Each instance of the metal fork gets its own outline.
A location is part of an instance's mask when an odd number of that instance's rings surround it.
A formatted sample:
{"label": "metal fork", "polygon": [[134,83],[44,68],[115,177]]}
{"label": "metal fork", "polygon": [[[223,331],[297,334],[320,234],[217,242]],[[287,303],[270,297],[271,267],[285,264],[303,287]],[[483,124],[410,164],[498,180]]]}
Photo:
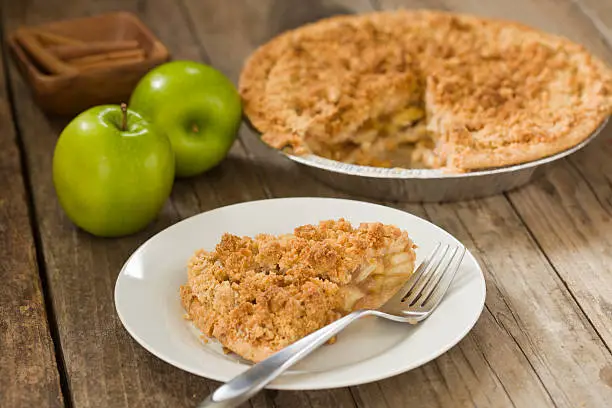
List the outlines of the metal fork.
{"label": "metal fork", "polygon": [[446,245],[442,248],[439,242],[435,248],[419,266],[404,286],[388,301],[381,307],[375,310],[369,309],[357,310],[310,334],[253,366],[217,389],[205,400],[197,408],[235,407],[252,397],[291,366],[336,335],[354,321],[364,316],[372,315],[399,322],[415,324],[430,316],[447,291],[462,261],[465,251],[464,247]]}

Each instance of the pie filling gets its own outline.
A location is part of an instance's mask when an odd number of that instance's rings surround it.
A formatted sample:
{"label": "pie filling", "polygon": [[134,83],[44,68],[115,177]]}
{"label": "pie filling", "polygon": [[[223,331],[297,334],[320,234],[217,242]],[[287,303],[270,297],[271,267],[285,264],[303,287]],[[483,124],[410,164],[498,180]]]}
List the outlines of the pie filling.
{"label": "pie filling", "polygon": [[367,222],[354,229],[347,221],[341,219],[296,228],[295,233],[277,236],[261,235],[254,238],[225,235],[214,251],[198,251],[191,259],[188,270],[188,282],[181,287],[181,299],[189,320],[207,337],[214,337],[227,349],[248,360],[259,361],[351,311],[366,308],[378,308],[391,298],[413,273],[415,258],[414,245],[406,233],[393,226]]}
{"label": "pie filling", "polygon": [[421,105],[412,104],[393,114],[366,121],[350,140],[339,144],[317,145],[309,145],[314,154],[334,160],[352,164],[367,166],[391,168],[427,168],[436,167],[435,138],[431,131],[427,129],[425,108]]}
{"label": "pie filling", "polygon": [[343,302],[343,306],[344,312],[349,312],[361,309],[375,309],[381,306],[394,295],[409,278],[413,272],[414,266],[414,259],[411,252],[400,250],[397,252],[393,252],[365,263],[355,270],[352,276],[351,281],[340,289]]}

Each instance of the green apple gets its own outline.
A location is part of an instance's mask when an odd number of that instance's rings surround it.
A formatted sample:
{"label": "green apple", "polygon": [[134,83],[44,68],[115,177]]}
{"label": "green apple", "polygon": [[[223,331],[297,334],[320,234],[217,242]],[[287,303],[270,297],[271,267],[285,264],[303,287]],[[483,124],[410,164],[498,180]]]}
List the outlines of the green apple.
{"label": "green apple", "polygon": [[215,166],[225,158],[234,141],[241,122],[241,103],[239,95],[229,79],[212,67],[192,61],[173,61],[158,66],[145,75],[139,82],[133,92],[130,101],[130,108],[140,113],[166,133],[170,140],[175,154],[176,175],[180,177],[192,176],[206,171]]}
{"label": "green apple", "polygon": [[127,235],[139,231],[155,218],[170,194],[174,178],[174,157],[171,145],[164,133],[144,119],[137,113],[123,106],[105,105],[92,108],[75,117],[62,132],[56,145],[53,160],[53,181],[60,204],[70,219],[78,226],[94,235],[107,237]]}

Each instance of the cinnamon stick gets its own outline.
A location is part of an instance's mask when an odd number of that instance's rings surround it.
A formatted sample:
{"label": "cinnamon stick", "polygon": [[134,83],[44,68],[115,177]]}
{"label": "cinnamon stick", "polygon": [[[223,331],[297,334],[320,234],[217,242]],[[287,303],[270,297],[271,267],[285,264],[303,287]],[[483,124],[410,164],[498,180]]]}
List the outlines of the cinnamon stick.
{"label": "cinnamon stick", "polygon": [[141,55],[129,57],[118,58],[114,59],[97,61],[79,65],[77,66],[80,71],[85,71],[93,69],[109,68],[114,67],[140,62],[145,60],[143,53]]}
{"label": "cinnamon stick", "polygon": [[46,44],[63,45],[75,45],[84,44],[83,41],[57,34],[48,31],[42,30],[37,30],[33,32],[39,37],[42,42]]}
{"label": "cinnamon stick", "polygon": [[36,37],[33,32],[25,29],[18,29],[15,37],[17,41],[30,56],[33,59],[43,68],[52,74],[56,74],[77,73],[76,69],[63,62],[44,48]]}
{"label": "cinnamon stick", "polygon": [[81,67],[99,63],[104,62],[117,60],[130,59],[138,59],[143,60],[145,56],[144,50],[139,48],[139,49],[119,51],[112,52],[86,56],[77,58],[69,59],[67,62],[72,65]]}
{"label": "cinnamon stick", "polygon": [[138,48],[139,44],[136,40],[123,40],[121,41],[98,41],[74,45],[58,45],[49,47],[48,50],[58,57],[62,59],[66,60],[88,56],[96,54],[101,54],[116,51],[124,51]]}

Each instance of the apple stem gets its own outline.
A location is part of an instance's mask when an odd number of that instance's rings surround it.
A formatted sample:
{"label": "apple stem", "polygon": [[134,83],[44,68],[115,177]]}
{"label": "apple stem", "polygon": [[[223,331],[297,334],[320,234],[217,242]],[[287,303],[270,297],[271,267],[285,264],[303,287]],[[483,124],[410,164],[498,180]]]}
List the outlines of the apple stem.
{"label": "apple stem", "polygon": [[122,131],[125,131],[127,126],[127,107],[126,103],[121,103],[122,119],[122,125],[121,127]]}
{"label": "apple stem", "polygon": [[192,126],[192,130],[194,133],[198,133],[199,132],[199,128],[198,128],[197,124],[194,123]]}

